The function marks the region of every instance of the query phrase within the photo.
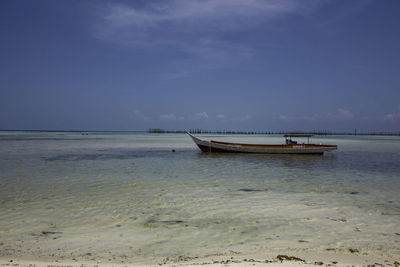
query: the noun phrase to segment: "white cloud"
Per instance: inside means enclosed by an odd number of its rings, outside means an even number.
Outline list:
[[[183,70],[181,71],[173,72],[159,74],[155,76],[159,76],[158,77],[170,80],[178,79],[189,76],[189,75],[193,73],[193,71]]]
[[[134,114],[135,118],[141,120],[145,121],[149,121],[153,119],[152,118],[144,114],[140,111],[136,110],[134,110]]]
[[[195,114],[195,117],[198,119],[207,119],[208,118],[208,114],[205,112],[202,112]]]
[[[347,20],[349,18],[353,18],[356,16],[368,6],[375,1],[373,0],[364,0],[360,1],[344,1],[343,3],[345,7],[340,10],[340,12],[336,12],[329,14],[331,15],[326,17],[316,26],[324,28],[324,30],[329,29],[329,31],[332,31],[333,27],[331,25],[336,23],[339,22]]]
[[[350,111],[342,108],[338,108],[336,113],[329,113],[326,115],[314,114],[310,116],[293,116],[281,115],[280,114],[279,119],[283,121],[299,120],[312,121],[344,121],[351,120],[355,119],[355,118],[354,114]]]
[[[183,116],[179,116],[179,117],[174,114],[175,113],[169,113],[171,114],[166,114],[160,115],[160,120],[165,121],[175,121],[184,120],[184,117]]]
[[[287,115],[279,115],[279,119],[281,120],[285,120],[284,121],[289,119]]]
[[[241,121],[246,121],[252,119],[252,116],[250,115],[245,115],[238,117],[238,120]]]
[[[391,113],[386,115],[385,117],[390,120],[396,120],[400,119],[400,112],[396,113]]]
[[[119,4],[110,4],[106,9],[107,13],[103,17],[104,21],[115,30],[125,27],[131,27],[131,29],[143,34],[135,37],[133,33],[131,37],[137,40],[141,38],[148,37],[155,31],[160,28],[167,29],[170,35],[178,33],[191,34],[195,32],[203,32],[207,27],[207,31],[234,31],[246,29],[254,26],[266,20],[278,17],[288,13],[303,13],[306,9],[308,5],[294,0],[265,0],[261,1],[253,0],[210,0],[206,1],[200,0],[173,0],[161,2],[149,1],[140,7],[132,5],[130,6]]]
[[[171,113],[170,114],[166,114],[160,115],[160,119],[163,120],[169,121],[171,120],[175,120],[177,119],[175,115]]]
[[[225,115],[223,114],[219,114],[215,116],[217,117],[215,118],[220,119],[225,119]]]
[[[400,104],[398,107],[398,111],[396,112],[390,113],[385,115],[385,119],[391,121],[395,122],[396,121],[400,121]]]
[[[254,50],[249,44],[245,45],[239,41],[234,42],[222,39],[225,34],[247,30],[257,27],[261,24],[293,14],[308,14],[317,8],[319,4],[314,1],[280,0],[182,0],[172,0],[170,1],[146,1],[139,5],[135,2],[125,5],[112,3],[102,9],[104,11],[101,22],[96,26],[95,37],[105,41],[131,46],[159,46],[174,47],[197,57],[218,58],[227,59],[234,55],[238,58],[247,58],[254,55]]]
[[[337,111],[337,113],[331,114],[329,113],[325,118],[326,119],[336,121],[350,120],[354,119],[354,116],[352,112],[348,110],[342,109],[344,108],[339,108]],[[324,119],[324,115],[319,117],[316,117],[316,119]],[[319,115],[314,115],[317,116]]]

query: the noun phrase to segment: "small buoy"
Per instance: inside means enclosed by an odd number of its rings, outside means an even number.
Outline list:
[[[172,149],[172,152],[175,152],[175,149]]]

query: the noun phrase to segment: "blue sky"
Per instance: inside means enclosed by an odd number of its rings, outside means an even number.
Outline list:
[[[102,1],[2,0],[0,4],[0,129],[69,130],[145,130],[149,128],[182,129],[198,128],[214,130],[301,131],[323,130],[334,131],[400,131],[400,4],[398,0],[375,1],[363,0],[239,0]]]

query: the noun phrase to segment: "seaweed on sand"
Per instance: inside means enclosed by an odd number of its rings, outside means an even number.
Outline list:
[[[285,260],[290,261],[296,261],[305,262],[305,260],[294,256],[280,255],[279,254],[276,258],[282,262]]]

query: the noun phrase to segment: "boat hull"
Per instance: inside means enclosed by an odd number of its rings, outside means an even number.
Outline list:
[[[249,153],[272,154],[322,154],[327,151],[337,150],[337,145],[327,145],[305,144],[293,144],[271,145],[242,144],[234,143],[230,143],[214,141],[210,141],[202,140],[190,134],[189,134],[192,139],[202,152],[207,152],[230,153]]]

